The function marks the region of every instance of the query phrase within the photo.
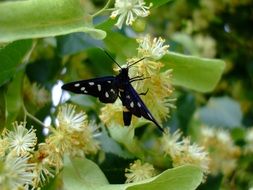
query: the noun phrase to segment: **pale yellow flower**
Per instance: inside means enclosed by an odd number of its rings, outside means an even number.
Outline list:
[[[191,143],[189,138],[184,138],[182,141],[181,154],[175,156],[177,157],[173,158],[173,166],[178,166],[186,164],[193,164],[198,166],[201,168],[205,175],[209,173],[209,167],[210,159],[208,153],[204,148],[205,147],[199,146],[199,145],[195,143]]]
[[[49,179],[54,177],[56,172],[60,170],[63,164],[62,163],[62,158],[59,160],[55,162],[55,159],[53,162],[50,159],[49,154],[54,155],[54,159],[56,158],[55,154],[57,154],[49,149],[47,144],[43,143],[42,142],[39,146],[38,151],[35,152],[33,159],[34,162],[36,163],[34,171],[36,177],[34,178],[33,183],[35,187],[42,186],[46,184],[49,180]],[[60,164],[56,164],[56,162],[60,162]]]
[[[207,151],[205,151],[204,147],[200,146],[195,143],[191,144],[189,138],[184,138],[182,141],[181,153],[172,158],[173,164],[174,167],[183,165],[188,164],[192,164],[197,166],[201,168],[201,169],[204,174],[203,180],[204,182],[208,173],[209,175],[210,170],[209,166],[210,162],[210,159]]]
[[[119,99],[113,104],[107,104],[101,108],[100,114],[99,116],[103,123],[109,126],[113,124],[117,124],[122,126],[123,124],[123,115],[122,117],[123,111],[122,103]]]
[[[0,158],[4,156],[5,155],[7,150],[9,147],[9,142],[7,138],[3,135],[3,137],[0,137]]]
[[[11,189],[12,190],[17,190],[21,188],[25,189],[25,186],[34,184],[32,182],[35,176],[33,172],[35,164],[29,163],[30,156],[26,155],[27,156],[17,156],[10,153],[5,158],[5,159],[0,161],[1,168],[0,169],[0,189],[7,190]]]
[[[165,153],[166,154],[171,157],[172,161],[174,167],[183,165],[188,164],[193,164],[200,167],[205,175],[209,173],[209,165],[210,161],[207,150],[206,152],[204,148],[205,147],[199,146],[199,145],[195,143],[191,143],[189,138],[185,138],[181,139],[182,135],[180,131],[178,130],[172,134],[171,135],[169,131],[166,131],[166,132],[161,139],[161,145],[162,149]]]
[[[142,57],[149,57],[154,59],[157,60],[163,57],[168,51],[169,45],[163,45],[165,41],[165,40],[160,37],[159,38],[155,38],[151,39],[150,35],[146,35],[146,36],[142,38],[138,38],[137,41],[139,43],[138,52],[139,56]]]
[[[25,128],[25,124],[23,123],[18,124],[16,121],[13,125],[13,131],[9,131],[6,136],[9,142],[9,148],[17,154],[18,156],[27,154],[33,151],[37,142],[37,138],[35,132],[35,131],[33,128],[29,129],[29,130]]]
[[[210,161],[210,171],[213,175],[217,175],[220,171],[221,172],[225,175],[230,175],[236,168],[237,164],[237,160],[241,154],[240,149],[239,147],[235,146],[231,137],[228,131],[220,129],[213,128],[205,126],[204,125],[201,129],[201,133],[200,142],[205,148],[205,149],[209,151]]]
[[[138,182],[143,180],[148,179],[152,177],[156,174],[155,171],[154,167],[151,164],[147,163],[142,164],[140,160],[136,160],[134,163],[130,164],[130,168],[125,170],[126,174],[125,172],[126,179],[127,177],[126,183],[134,182]]]
[[[59,170],[62,166],[62,158],[64,153],[69,154],[73,156],[85,156],[85,154],[95,154],[99,148],[99,144],[94,138],[94,134],[98,127],[93,123],[88,123],[86,114],[83,112],[77,112],[75,106],[69,104],[60,107],[59,112],[57,116],[58,122],[58,127],[54,128],[50,128],[51,133],[46,140],[45,146],[42,146],[44,152],[47,156],[48,162],[49,164],[54,166]]]
[[[65,104],[59,108],[59,111],[57,117],[59,123],[59,127],[62,128],[64,128],[70,131],[82,131],[86,124],[87,124],[86,117],[87,119],[87,115],[83,112],[76,113],[76,106],[69,104]]]
[[[24,95],[24,99],[27,100],[28,103],[31,103],[36,106],[41,107],[50,102],[50,93],[42,86],[36,83],[31,83],[30,84],[29,79],[25,78],[24,87],[24,91],[23,89]]]
[[[165,134],[164,133],[161,139],[161,146],[163,150],[168,156],[172,157],[172,159],[176,157],[176,156],[181,154],[182,148],[182,143],[181,139],[182,137],[182,133],[178,130],[171,134],[169,130],[167,130]]]
[[[146,3],[142,0],[116,0],[115,3],[113,11],[111,14],[111,18],[113,19],[119,16],[118,20],[117,21],[116,26],[121,29],[125,21],[126,25],[132,25],[133,23],[137,18],[138,17],[145,17],[149,15],[150,14],[149,10],[152,4],[148,5],[150,6],[145,6]]]

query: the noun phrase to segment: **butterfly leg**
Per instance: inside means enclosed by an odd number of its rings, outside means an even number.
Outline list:
[[[138,76],[130,79],[130,83],[134,82],[135,81],[139,81],[144,80],[152,77],[144,77]]]
[[[139,93],[139,95],[144,95],[144,96],[148,93],[149,89],[147,89],[146,92]]]
[[[136,76],[130,79],[131,80],[138,79],[139,78],[143,78],[145,76],[143,75],[139,75],[137,76]]]

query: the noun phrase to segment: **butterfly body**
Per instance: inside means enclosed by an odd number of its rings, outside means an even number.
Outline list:
[[[109,76],[91,79],[72,82],[62,85],[62,89],[70,91],[79,94],[84,94],[91,95],[95,97],[98,97],[101,102],[106,103],[114,103],[118,97],[119,97],[122,102],[123,108],[123,116],[124,124],[128,127],[131,123],[132,115],[139,117],[143,117],[151,121],[162,131],[164,131],[152,115],[141,99],[139,95],[132,86],[131,83],[138,80],[143,80],[142,76],[137,76],[130,79],[128,73],[129,67],[125,68],[121,68],[120,73],[115,76]]]

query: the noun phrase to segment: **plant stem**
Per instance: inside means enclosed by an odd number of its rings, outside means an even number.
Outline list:
[[[24,102],[22,105],[24,113],[24,122],[26,122],[26,118],[28,117],[43,127],[46,128],[46,127],[43,122],[42,122],[34,116],[28,112],[24,104]]]
[[[98,15],[107,9],[110,4],[111,0],[108,0],[105,6],[100,10],[91,16],[94,17]]]

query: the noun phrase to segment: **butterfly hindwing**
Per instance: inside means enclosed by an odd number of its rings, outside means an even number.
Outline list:
[[[91,95],[95,97],[98,97],[101,102],[106,103],[111,103],[115,102],[118,96],[118,90],[116,86],[115,85],[115,77],[111,76],[107,76],[109,77],[102,77],[93,79],[77,81],[68,83],[63,85],[62,88],[62,89],[70,91],[74,93],[80,94],[84,94]]]
[[[131,124],[132,114],[131,112],[127,111],[123,111],[123,118],[124,124],[125,126],[129,126]]]
[[[160,130],[163,131],[164,131],[152,115],[138,94],[133,87],[132,87],[131,84],[127,85],[123,92],[120,92],[120,96],[122,101],[123,106],[125,106],[131,113],[132,114],[138,117],[142,117],[141,116],[155,123]],[[124,112],[123,115],[124,117]]]

